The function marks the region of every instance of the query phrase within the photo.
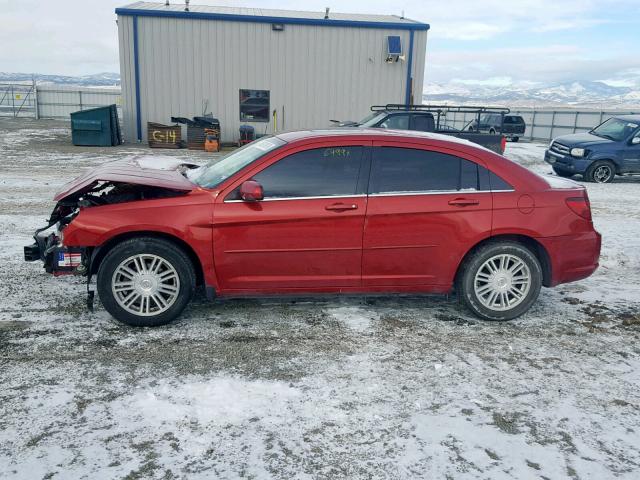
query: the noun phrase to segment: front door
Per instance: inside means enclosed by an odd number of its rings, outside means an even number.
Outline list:
[[[448,290],[460,260],[469,248],[490,233],[492,217],[492,196],[490,191],[481,191],[479,183],[481,166],[470,160],[424,147],[389,143],[373,144],[367,215],[363,243],[363,286],[429,286],[424,290],[443,291]]]
[[[365,145],[332,145],[291,151],[259,171],[250,173],[221,194],[216,203],[214,213],[214,257],[216,273],[221,289],[229,293],[308,291],[361,286],[362,234],[367,202],[365,184],[368,171],[365,167]],[[252,178],[264,187],[264,201],[246,202],[239,199],[238,193],[239,183]]]
[[[620,151],[619,154],[622,160],[622,169],[624,172],[640,174],[640,143],[634,143],[634,137],[636,142],[640,142],[640,131],[638,131],[626,144]]]

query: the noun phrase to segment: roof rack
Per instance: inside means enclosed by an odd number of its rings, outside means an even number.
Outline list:
[[[385,105],[375,105],[371,107],[371,111],[397,110],[400,111],[426,111],[442,113],[448,112],[455,113],[491,113],[506,114],[510,113],[510,109],[506,107],[466,106],[468,105],[417,105],[395,104],[387,104]]]
[[[373,112],[382,111],[415,111],[436,113],[435,123],[436,129],[439,129],[448,113],[469,113],[474,114],[477,126],[480,124],[480,115],[484,113],[501,114],[501,122],[500,131],[502,131],[504,126],[504,116],[510,113],[510,109],[506,107],[466,106],[468,105],[421,105],[389,104],[384,105],[375,105],[370,108]],[[463,130],[467,129],[474,121],[472,120],[462,127]]]

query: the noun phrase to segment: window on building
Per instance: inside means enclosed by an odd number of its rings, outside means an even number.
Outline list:
[[[250,122],[268,122],[270,119],[270,92],[267,90],[255,90],[241,89],[239,95],[240,103],[240,120]]]
[[[363,147],[357,146],[341,146],[307,150],[295,153],[278,161],[255,175],[254,179],[263,186],[265,198],[308,197],[323,196],[349,196],[356,194],[362,156]]]

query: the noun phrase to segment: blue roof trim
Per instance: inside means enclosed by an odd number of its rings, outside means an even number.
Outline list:
[[[361,21],[350,20],[318,19],[268,16],[260,16],[198,12],[150,10],[144,9],[116,8],[115,12],[117,15],[130,16],[199,19],[207,20],[236,21],[262,23],[272,23],[342,27],[373,28],[407,30],[429,30],[431,25],[417,22],[413,23]]]

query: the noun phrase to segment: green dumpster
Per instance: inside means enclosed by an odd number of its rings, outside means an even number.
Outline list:
[[[117,112],[117,106],[115,104],[107,106],[84,110],[71,113],[72,143],[79,146],[108,146],[119,145],[122,141]]]

